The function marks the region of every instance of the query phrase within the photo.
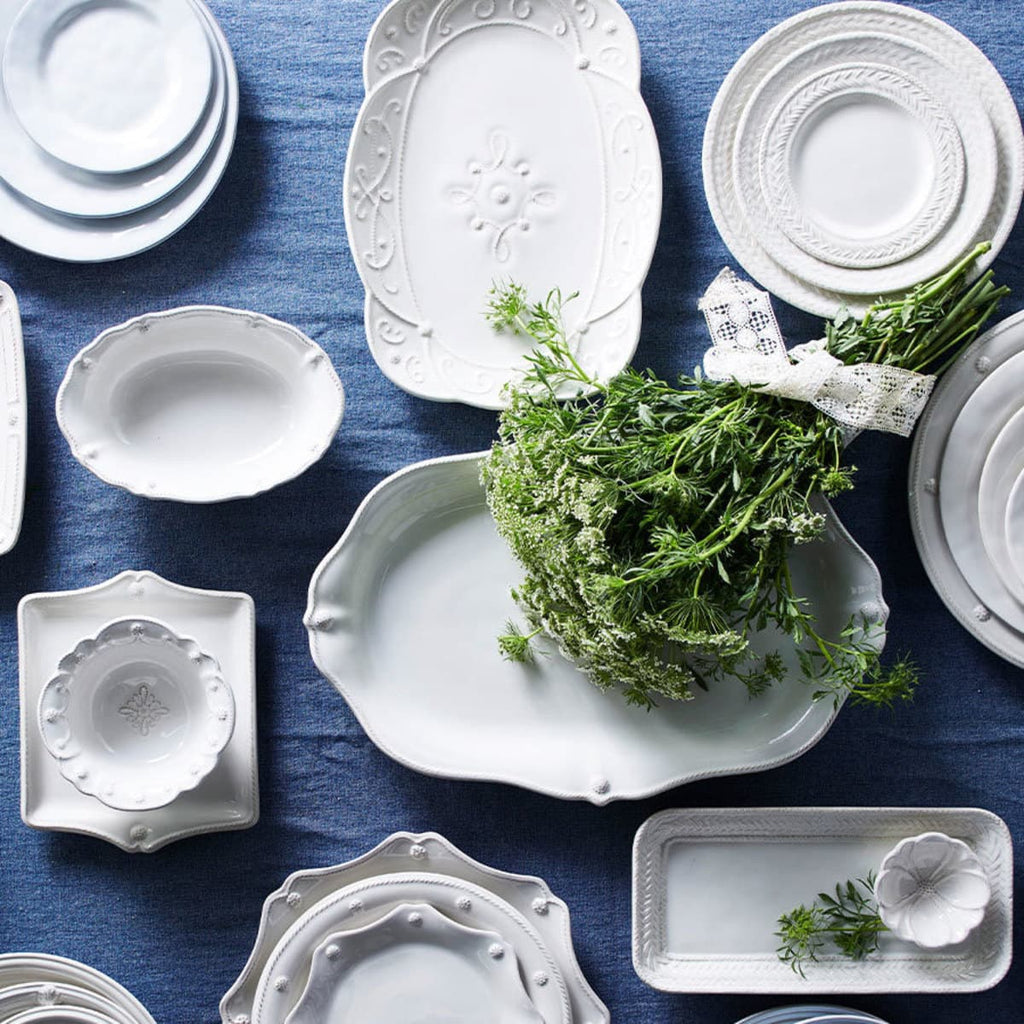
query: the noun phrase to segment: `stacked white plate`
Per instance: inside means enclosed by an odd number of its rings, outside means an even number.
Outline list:
[[[361,858],[332,868],[297,872],[266,900],[254,949],[244,970],[220,1004],[223,1024],[308,1024],[329,1019],[334,1024],[405,1024],[409,1019],[443,1020],[448,1024],[609,1024],[609,1013],[583,978],[572,948],[567,908],[539,879],[502,872],[474,862],[436,834],[396,833]]]
[[[1017,314],[998,324],[975,342],[941,380],[919,424],[910,468],[910,503],[915,539],[932,583],[952,612],[978,639],[1013,663],[1024,667],[1024,314]]]
[[[233,146],[238,116],[238,80],[230,49],[216,21],[201,0],[0,0],[0,66],[3,70],[0,103],[0,235],[25,249],[63,260],[89,262],[117,259],[148,249],[180,229],[206,202],[221,178]]]
[[[0,1022],[12,1024],[154,1024],[153,1018],[131,993],[107,976],[86,965],[65,958],[35,953],[13,953],[0,956]]]
[[[779,1007],[759,1012],[744,1019],[737,1024],[886,1024],[882,1019],[870,1014],[835,1006],[810,1004]]]
[[[882,295],[900,294],[947,268],[981,239],[994,243],[985,259],[991,262],[1015,221],[1024,187],[1024,139],[1015,103],[994,66],[968,39],[937,18],[903,5],[856,0],[812,8],[778,25],[747,49],[724,81],[708,116],[703,153],[704,184],[712,214],[725,243],[742,266],[766,288],[797,307],[829,317],[843,304],[857,314]]]

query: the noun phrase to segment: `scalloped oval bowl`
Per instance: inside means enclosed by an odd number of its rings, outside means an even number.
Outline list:
[[[149,810],[169,804],[180,794],[196,787],[213,770],[234,729],[235,700],[216,660],[201,650],[194,640],[180,637],[165,625],[153,619],[127,618],[110,623],[94,638],[83,640],[59,662],[59,671],[41,692],[37,721],[47,750],[59,763],[62,775],[83,792],[118,810]]]
[[[205,503],[256,495],[301,474],[323,455],[339,428],[344,410],[344,389],[324,350],[296,328],[258,313],[213,306],[190,306],[140,316],[103,332],[71,361],[57,397],[57,419],[76,459],[102,480],[145,497]]]

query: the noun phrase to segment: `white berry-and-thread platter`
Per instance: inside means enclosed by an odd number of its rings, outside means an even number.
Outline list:
[[[25,488],[27,445],[26,429],[27,401],[22,329],[18,305],[13,290],[0,280],[0,556],[10,550],[18,539],[22,522]]]
[[[127,571],[95,586],[70,591],[29,594],[21,600],[18,611],[21,720],[21,815],[25,823],[35,828],[82,833],[102,838],[128,851],[151,852],[172,841],[205,832],[248,828],[257,822],[259,810],[255,717],[255,618],[253,602],[247,594],[205,590],[173,584],[150,572]],[[39,723],[39,705],[44,688],[54,676],[63,657],[85,637],[96,636],[108,623],[126,618],[147,619],[169,624],[178,635],[187,636],[217,661],[234,698],[235,716],[230,738],[209,774],[196,786],[159,808],[125,810],[112,807],[81,791],[62,775],[59,763],[47,751]]]
[[[605,378],[624,368],[635,350],[640,326],[639,292],[649,266],[660,222],[662,168],[653,126],[639,93],[636,35],[621,8],[602,0],[607,17],[599,19],[596,6],[557,0],[507,4],[438,0],[412,5],[400,0],[384,11],[368,41],[365,65],[371,85],[351,135],[345,171],[345,216],[351,250],[366,290],[365,323],[371,352],[384,374],[405,390],[426,398],[500,409],[504,385],[525,371],[530,340],[493,331],[482,312],[494,280],[513,279],[539,300],[554,286],[580,294],[566,309],[568,336],[585,370]]]
[[[504,661],[495,639],[518,613],[510,594],[519,576],[518,566],[493,525],[479,478],[481,453],[417,463],[386,479],[365,498],[344,535],[313,575],[305,619],[314,662],[345,698],[376,745],[407,766],[433,775],[508,782],[556,796],[603,804],[613,799],[640,798],[701,777],[758,771],[793,760],[820,739],[839,712],[832,700],[813,700],[814,686],[801,677],[793,642],[770,630],[752,636],[753,651],[779,650],[787,665],[785,682],[753,701],[740,680],[726,679],[688,702],[664,702],[653,714],[627,705],[620,693],[600,691],[549,643],[533,667]],[[826,635],[837,635],[853,619],[879,624],[870,641],[880,650],[887,613],[877,569],[841,526],[830,507],[823,505],[827,526],[822,540],[795,548],[790,561],[796,591],[804,595]]]
[[[145,497],[204,503],[256,495],[302,473],[323,455],[338,430],[344,410],[344,389],[324,350],[296,328],[261,314],[212,306],[193,306],[142,315],[103,332],[71,361],[57,397],[57,420],[77,460],[102,480]]]

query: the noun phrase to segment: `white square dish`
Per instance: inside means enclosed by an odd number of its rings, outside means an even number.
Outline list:
[[[177,839],[205,832],[251,827],[259,816],[255,716],[255,616],[253,600],[246,594],[202,590],[171,583],[150,572],[127,571],[97,585],[79,590],[28,595],[20,602],[18,611],[21,718],[21,815],[26,824],[36,828],[76,832],[100,837],[128,851],[150,852]],[[235,729],[215,768],[196,789],[183,793],[167,806],[149,810],[119,810],[77,790],[61,773],[59,764],[47,751],[37,724],[37,709],[43,688],[56,673],[59,661],[84,637],[92,636],[114,619],[136,616],[168,622],[215,656],[234,695],[236,710]]]

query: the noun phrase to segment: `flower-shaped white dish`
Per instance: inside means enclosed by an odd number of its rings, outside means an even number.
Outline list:
[[[143,496],[201,503],[254,495],[300,475],[325,453],[340,424],[344,407],[344,390],[324,350],[291,325],[255,313],[212,306],[192,306],[140,316],[105,331],[71,361],[57,398],[57,420],[76,458],[100,479]]]
[[[58,674],[45,686],[39,702],[39,727],[48,752],[59,762],[61,773],[80,790],[119,810],[153,809],[165,805],[196,786],[211,772],[233,732],[234,702],[231,690],[222,678],[219,665],[192,640],[177,636],[169,627],[149,619],[129,618],[110,623],[94,638],[83,640],[60,661]]]
[[[26,435],[27,400],[22,332],[18,305],[13,290],[0,280],[0,556],[10,550],[17,541],[22,521],[25,487],[26,455],[27,446]]]
[[[171,841],[201,832],[247,828],[258,818],[258,789],[255,734],[254,608],[251,598],[244,594],[202,590],[175,585],[149,572],[126,572],[96,586],[73,591],[32,594],[22,599],[18,611],[21,708],[21,811],[23,820],[33,827],[85,833],[103,838],[129,851],[150,852]],[[63,777],[60,764],[47,750],[39,724],[40,697],[61,659],[85,637],[98,635],[111,621],[128,618],[173,623],[176,634],[190,637],[221,666],[221,675],[235,700],[234,728],[212,771],[197,785],[161,808],[124,810],[107,805],[73,786]]]
[[[428,904],[402,904],[367,926],[331,934],[313,953],[308,982],[286,1024],[367,1024],[426,1024],[442,1020],[448,1024],[546,1024],[524,990],[514,949],[500,934],[458,924]]]
[[[328,905],[337,892],[352,891],[336,909],[343,912],[348,905],[348,922],[357,927],[378,906],[388,907],[388,897],[413,893],[437,907],[447,906],[448,917],[473,926],[491,928],[516,941],[516,949],[537,1007],[557,1021],[565,1013],[576,1024],[608,1024],[608,1012],[584,978],[573,952],[568,908],[541,879],[499,871],[476,862],[435,833],[418,834],[398,832],[358,859],[332,867],[295,872],[265,901],[254,947],[244,970],[220,1003],[223,1024],[237,1024],[258,1019],[254,1008],[270,963],[291,928],[313,911]],[[288,997],[271,984],[262,986],[277,1003]],[[562,1009],[559,991],[563,984],[568,998]],[[474,902],[474,889],[486,894]],[[399,886],[383,885],[398,880]]]
[[[976,854],[965,842],[942,833],[934,831],[903,839],[882,859],[875,885],[875,894],[881,919],[894,934],[928,950],[961,943],[982,921],[991,896],[991,886],[984,867]]]

